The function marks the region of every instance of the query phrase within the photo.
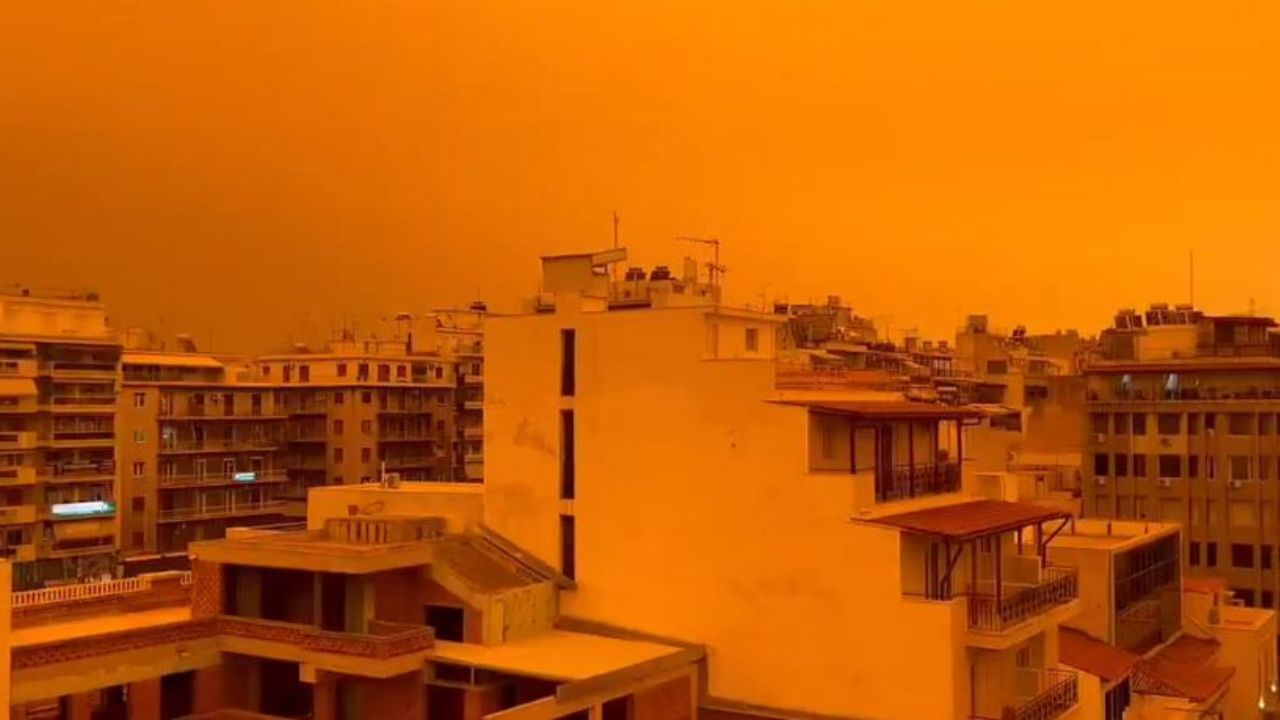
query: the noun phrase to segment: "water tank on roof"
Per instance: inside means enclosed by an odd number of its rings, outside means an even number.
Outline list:
[[[645,278],[645,270],[641,267],[630,267],[626,270],[625,277],[625,281],[643,281]]]
[[[649,281],[667,280],[671,280],[671,274],[669,268],[664,265],[657,265],[651,272],[649,276]]]

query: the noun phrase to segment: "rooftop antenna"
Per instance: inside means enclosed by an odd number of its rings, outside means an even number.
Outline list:
[[[711,246],[713,250],[713,261],[708,265],[710,284],[717,287],[719,278],[727,269],[719,261],[720,240],[717,238],[702,238],[683,236],[678,236],[674,239],[678,241],[701,244]]]
[[[1195,307],[1194,294],[1194,250],[1189,250],[1189,301],[1193,308]]]

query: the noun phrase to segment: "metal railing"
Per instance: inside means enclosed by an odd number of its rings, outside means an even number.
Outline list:
[[[974,630],[1000,632],[1017,625],[1043,613],[1052,608],[1070,602],[1078,597],[1078,578],[1075,568],[1051,566],[1044,568],[1042,581],[1034,585],[1005,584],[1006,591],[998,601],[994,592],[980,592],[975,589],[969,593],[969,627]]]
[[[313,626],[254,618],[234,616],[220,616],[217,621],[217,634],[283,643],[312,651],[379,659],[386,659],[429,649],[434,645],[434,632],[427,626],[369,620],[367,633],[359,633],[324,630]]]
[[[115,476],[115,460],[102,460],[78,463],[70,463],[51,466],[52,473],[46,478],[53,481],[73,481],[86,478],[94,478],[106,476]]]
[[[876,468],[876,502],[896,501],[921,496],[958,492],[961,486],[961,471],[958,463],[945,462],[909,465],[897,465],[886,468]]]
[[[161,475],[157,481],[159,487],[173,487],[211,485],[250,485],[273,482],[282,482],[288,479],[287,470],[280,469],[251,471],[255,476],[253,480],[237,480],[234,474],[213,473],[174,475]]]
[[[1023,671],[1034,675],[1032,683],[1038,691],[1018,704],[1009,704],[1004,707],[999,720],[1054,720],[1062,716],[1078,704],[1079,696],[1078,677],[1075,672],[1053,669],[1041,671]]]
[[[266,450],[277,447],[280,443],[276,440],[265,438],[250,438],[229,440],[217,439],[209,439],[202,441],[176,441],[162,442],[159,449],[162,453],[185,452],[205,452]]]
[[[49,397],[50,404],[54,406],[111,406],[115,405],[117,399],[114,394],[64,394],[62,395],[53,395]]]
[[[198,519],[205,519],[281,511],[289,504],[285,500],[265,500],[256,502],[233,503],[188,507],[163,508],[158,511],[158,521],[174,521]]]

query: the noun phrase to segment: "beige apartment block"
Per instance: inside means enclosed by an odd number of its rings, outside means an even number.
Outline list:
[[[107,326],[106,309],[94,294],[17,290],[10,294],[0,293],[0,490],[4,499],[0,514],[0,546],[12,564],[13,586],[23,589],[110,575],[115,571],[117,488],[115,408],[121,347]]]
[[[289,507],[284,499],[289,478],[283,459],[287,419],[276,386],[244,381],[236,363],[203,353],[128,350],[122,360],[123,387],[118,406],[117,457],[120,469],[120,544],[127,575],[146,570],[186,568],[187,543],[224,537],[227,528],[279,523],[287,519]]]

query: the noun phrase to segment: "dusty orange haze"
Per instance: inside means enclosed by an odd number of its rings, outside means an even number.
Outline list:
[[[733,296],[742,301],[842,293],[863,313],[945,337],[965,311],[989,311],[999,324],[1098,327],[1118,305],[1186,299],[1188,249],[1197,251],[1197,300],[1215,310],[1280,309],[1280,72],[1280,2],[1209,2],[688,2],[351,2],[226,0],[126,2],[7,0],[0,37],[0,280],[102,289],[120,322],[194,332],[224,348],[251,349],[339,321],[483,297],[508,310],[536,280],[536,254],[608,245],[611,209],[620,211],[624,241],[643,264],[680,257],[677,233],[723,237]]]

